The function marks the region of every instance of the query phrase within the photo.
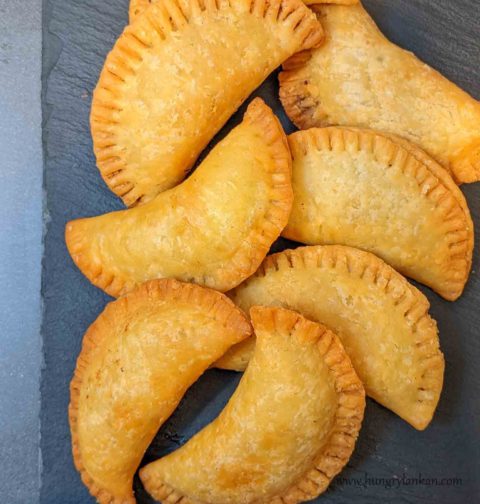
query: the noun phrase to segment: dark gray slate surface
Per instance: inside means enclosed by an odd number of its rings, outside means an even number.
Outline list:
[[[39,464],[39,432],[41,345],[40,331],[41,315],[40,281],[41,277],[42,235],[42,189],[43,167],[41,139],[41,0],[22,0],[22,10],[11,0],[0,0],[0,185],[2,192],[0,205],[0,502],[19,504],[38,502],[40,477]]]
[[[43,282],[45,309],[43,328],[46,367],[42,379],[42,450],[44,463],[41,496],[42,504],[75,504],[93,502],[74,470],[70,453],[70,439],[67,421],[68,387],[84,331],[100,312],[108,298],[88,283],[70,262],[63,240],[64,226],[67,220],[121,208],[120,204],[105,187],[95,167],[88,124],[91,95],[105,56],[126,22],[127,0],[47,0],[44,18],[45,134],[47,207],[51,218],[46,239]],[[479,257],[476,253],[472,278],[463,298],[455,304],[444,302],[427,289],[422,289],[432,302],[432,313],[439,322],[442,345],[447,361],[445,389],[434,423],[425,433],[418,433],[388,411],[370,401],[357,449],[347,469],[318,503],[434,503],[456,504],[480,501],[479,431],[480,391],[477,365],[480,355],[480,345],[478,341],[480,285],[478,273]],[[391,38],[403,46],[411,49],[480,99],[480,16],[477,0],[368,0],[367,6]],[[181,406],[160,433],[146,457],[147,461],[174,449],[217,414],[235,387],[238,375],[212,370],[191,389]],[[279,113],[288,131],[292,130],[281,110],[278,100],[276,78],[272,77],[259,92]],[[476,222],[480,224],[479,185],[464,188]],[[461,484],[437,486],[410,481],[420,476],[430,478],[461,478]],[[139,502],[150,502],[147,496],[138,489]],[[230,123],[238,122],[241,116],[237,114]]]

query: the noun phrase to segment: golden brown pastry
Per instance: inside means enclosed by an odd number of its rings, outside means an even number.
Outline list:
[[[271,110],[259,98],[250,105],[241,124],[216,146],[192,176],[181,185],[157,196],[153,201],[135,208],[98,217],[70,222],[66,230],[66,243],[74,261],[91,282],[113,296],[120,296],[142,282],[155,278],[170,277],[193,282],[223,291],[231,289],[255,272],[288,221],[293,198],[291,183],[291,158],[286,138],[279,122]]]
[[[251,334],[250,325],[241,312],[222,294],[194,285],[181,283],[174,280],[160,280],[146,283],[130,294],[108,305],[104,311],[86,333],[71,387],[71,401],[69,411],[74,460],[83,481],[100,504],[135,504],[132,487],[133,477],[147,448],[160,427],[171,414],[190,385],[217,359],[231,346]]]
[[[130,0],[129,11],[129,19],[131,24],[135,21],[136,17],[143,13],[151,4],[153,0]],[[157,3],[156,0],[152,3]]]
[[[443,385],[444,359],[440,350],[436,323],[429,315],[429,304],[427,299],[398,273],[374,255],[360,250],[341,246],[316,246],[290,250],[268,257],[255,275],[231,293],[231,297],[247,314],[251,307],[257,305],[280,306],[298,311],[308,318],[325,324],[338,334],[369,396],[401,417],[419,430],[427,428],[435,411]],[[234,347],[216,365],[220,367],[239,370],[245,368],[255,346],[254,340],[250,339]]]
[[[307,244],[341,244],[357,247],[375,253],[400,272],[429,286],[445,298],[453,301],[460,296],[468,279],[471,267],[474,242],[474,227],[465,198],[447,171],[417,147],[403,140],[369,130],[330,127],[296,132],[288,138],[293,158],[293,173],[294,203],[288,226],[283,233],[285,237]]]
[[[417,144],[449,170],[458,182],[473,182],[480,179],[480,103],[410,53],[389,42],[379,30],[361,4],[353,6],[319,6],[314,8],[326,32],[326,42],[319,49],[294,55],[284,66],[284,71],[280,76],[280,95],[287,114],[298,127],[305,129],[315,126],[344,125],[370,128],[401,136]]]
[[[93,98],[91,122],[95,153],[100,171],[107,184],[129,206],[146,202],[182,181],[204,148],[242,103],[274,69],[295,52],[317,44],[322,40],[323,31],[314,14],[299,0],[277,0],[267,3],[263,0],[221,0],[214,2],[199,0],[165,0],[152,6],[125,30],[107,59]]]
[[[164,502],[181,502],[185,504],[206,504],[295,503],[315,498],[327,488],[331,480],[344,466],[350,458],[362,421],[365,404],[364,389],[337,337],[323,326],[308,321],[296,313],[282,309],[258,307],[250,311],[258,342],[253,358],[235,393],[220,416],[179,450],[143,468],[140,473],[144,486],[155,498]]]
[[[141,14],[153,3],[158,3],[160,0],[130,0],[130,4],[129,13],[130,22],[134,22],[137,16]],[[327,3],[332,4],[344,4],[348,5],[358,3],[360,0],[303,0],[306,5]]]

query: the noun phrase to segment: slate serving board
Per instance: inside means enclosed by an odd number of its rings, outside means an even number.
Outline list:
[[[69,397],[68,388],[84,332],[110,299],[87,281],[70,261],[63,239],[65,222],[74,218],[99,214],[121,208],[121,204],[104,185],[95,166],[88,121],[92,93],[105,58],[127,21],[127,0],[44,0],[43,100],[46,206],[45,211],[46,230],[42,289],[44,312],[42,332],[44,347],[44,365],[41,384],[41,445],[43,469],[40,503],[45,504],[81,504],[93,502],[73,467],[67,416]],[[422,503],[453,504],[480,501],[479,376],[480,278],[478,274],[479,256],[477,249],[471,280],[463,297],[455,305],[442,300],[428,289],[421,287],[432,303],[432,314],[438,320],[442,346],[447,362],[444,392],[433,423],[426,432],[419,433],[397,417],[372,401],[368,401],[364,425],[354,454],[346,469],[317,502],[328,504]],[[365,0],[366,6],[389,37],[398,44],[412,51],[479,99],[480,95],[480,6],[477,0]],[[238,383],[239,375],[215,370],[207,373],[189,392],[177,411],[161,430],[144,459],[148,461],[177,448],[218,414]],[[277,79],[275,74],[254,94],[262,97],[276,110],[288,133],[294,130],[279,104]],[[480,234],[480,188],[478,184],[463,187]],[[138,503],[153,503],[136,480]],[[239,122],[246,107],[242,107],[219,136]],[[273,247],[278,250],[295,245],[282,240]]]

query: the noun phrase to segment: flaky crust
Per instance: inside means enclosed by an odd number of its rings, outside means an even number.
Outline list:
[[[326,490],[333,477],[340,472],[351,456],[362,421],[365,405],[364,389],[336,335],[321,325],[310,322],[297,313],[279,308],[254,307],[251,312],[254,328],[259,338],[259,351],[254,357],[237,390],[220,417],[176,452],[142,469],[140,475],[145,487],[155,498],[164,502],[181,502],[185,504],[228,504],[240,502],[249,503],[292,504],[313,499]],[[201,482],[202,490],[197,485],[194,473],[202,468],[202,449],[208,449],[220,435],[220,450],[227,450],[223,454],[214,449],[207,457],[216,457],[200,476],[208,479],[207,483]],[[290,436],[298,436],[298,442],[305,445],[295,456],[299,458],[285,468],[282,459]],[[229,451],[230,437],[234,438],[234,447],[240,442],[236,435],[245,436],[243,447],[253,455],[239,456],[239,460]],[[302,390],[282,376],[282,368],[287,376],[298,368],[298,376],[309,375],[306,388]],[[298,418],[287,429],[283,422],[275,431],[278,407],[282,409],[281,417],[300,416],[301,427],[297,429]],[[193,490],[187,494],[167,481],[161,480],[164,473]],[[313,410],[331,419],[317,432],[310,426],[324,423],[324,419],[312,415]],[[253,413],[245,410],[252,400],[261,406]],[[266,478],[278,478],[278,482],[264,485],[262,474],[267,471]],[[307,417],[302,417],[309,408],[296,404],[297,399],[313,406]],[[319,403],[330,399],[332,408],[318,409]],[[326,396],[314,396],[322,388],[329,391]],[[236,429],[236,425],[248,426],[240,435]],[[258,435],[257,428],[266,429],[265,435]],[[179,467],[190,468],[178,476]],[[251,389],[265,383],[269,384],[256,391]],[[250,462],[256,456],[264,462]],[[263,465],[269,459],[271,465],[270,469]],[[278,395],[285,394],[280,406]],[[264,381],[263,375],[274,379]],[[282,476],[276,473],[281,466]],[[288,394],[294,402],[289,404]],[[253,414],[253,424],[248,422]],[[257,438],[263,441],[255,445]],[[318,387],[313,384],[319,379]],[[285,345],[284,338],[290,341]]]
[[[153,201],[135,208],[98,217],[70,222],[66,229],[66,242],[74,262],[93,284],[115,297],[123,294],[144,281],[154,278],[171,277],[226,291],[236,286],[256,270],[287,223],[293,200],[291,181],[291,157],[286,138],[278,120],[271,110],[262,100],[257,98],[249,106],[242,123],[217,145],[192,176],[181,185],[160,195]]]
[[[230,300],[220,293],[191,284],[186,284],[172,280],[158,280],[144,284],[128,295],[108,305],[105,310],[89,328],[84,338],[82,348],[70,387],[71,395],[69,413],[74,461],[84,483],[100,504],[132,504],[136,503],[131,487],[135,468],[112,466],[112,475],[102,463],[102,477],[112,479],[119,478],[116,483],[116,491],[106,487],[87,469],[82,454],[85,449],[98,450],[98,455],[106,459],[106,463],[115,464],[116,459],[126,456],[126,464],[131,456],[137,464],[162,422],[168,418],[189,386],[208,368],[211,363],[231,345],[251,334],[251,327],[244,315]],[[81,422],[87,420],[80,415],[83,388],[90,390],[87,394],[105,394],[105,398],[119,413],[110,415],[109,422],[95,421],[92,426],[91,439],[92,446],[85,446],[79,434]],[[91,366],[95,365],[98,373],[106,373],[112,364],[111,357],[120,345],[123,349],[114,361],[119,373],[116,379],[124,378],[137,359],[141,360],[142,371],[134,375],[135,382],[128,384],[129,394],[126,402],[114,397],[115,380],[109,380],[107,389],[103,391],[99,375],[97,385],[93,390],[88,381]],[[149,364],[144,352],[153,351],[152,338],[163,338],[164,342],[160,342],[165,355],[174,344],[177,357],[171,357],[177,365],[182,365],[182,373],[172,373],[162,377],[161,373],[169,373],[166,369],[144,371]],[[163,334],[159,328],[146,338],[137,327],[138,336],[133,343],[135,354],[128,354],[129,343],[128,334],[130,326],[143,326],[147,334],[155,314],[163,313],[164,305],[175,313],[176,306],[183,317],[178,320],[164,320],[168,334]],[[139,401],[143,400],[140,389],[146,384],[151,390],[152,402],[160,411],[152,413],[152,405],[145,409],[140,420],[146,423],[155,415],[153,428],[148,427],[148,435],[142,429],[147,427],[130,423],[138,412],[129,411],[127,403],[136,393]],[[176,323],[185,323],[185,331],[192,331],[187,326],[188,317],[197,317],[198,325],[210,324],[209,334],[203,334],[199,328],[197,341],[167,341]],[[167,378],[171,390],[175,390],[175,395],[163,401],[155,396],[154,383],[164,383]],[[135,454],[123,454],[122,441],[131,440],[141,445]],[[206,355],[198,357],[195,346],[202,342]],[[100,369],[97,362],[102,350],[108,350],[108,356],[102,358]],[[158,352],[158,362],[165,358],[164,354]],[[111,429],[109,436],[104,436],[103,429]],[[124,482],[120,477],[131,469]],[[144,404],[137,404],[137,408],[145,408]],[[100,418],[102,413],[91,411]],[[112,441],[106,446],[106,439]],[[139,385],[138,380],[146,381]]]
[[[318,50],[304,51],[295,55],[284,64],[284,70],[280,75],[280,98],[290,119],[300,128],[335,125],[365,127],[399,135],[417,144],[448,169],[458,183],[474,182],[480,179],[480,103],[411,54],[388,41],[379,30],[361,4],[353,6],[318,6],[314,8],[326,32],[326,41]]]
[[[290,221],[283,234],[287,238],[313,245],[338,243],[357,247],[374,252],[401,272],[429,286],[449,301],[456,300],[462,293],[470,273],[474,243],[474,227],[465,198],[447,171],[420,149],[404,139],[375,131],[352,128],[330,127],[296,132],[289,137],[293,160],[293,183],[295,198]],[[340,213],[335,209],[341,200],[347,202]],[[411,203],[418,199],[418,204],[412,211]],[[362,225],[354,228],[358,220]]]
[[[255,275],[229,294],[235,303],[246,312],[253,306],[260,304],[287,308],[299,311],[312,320],[322,321],[338,334],[365,386],[367,394],[420,430],[426,429],[433,416],[443,387],[444,359],[440,350],[437,326],[429,314],[430,305],[426,297],[397,272],[373,254],[349,247],[339,246],[313,246],[286,251],[268,257]],[[228,353],[217,365],[222,368],[241,370],[234,365],[249,360],[253,347],[252,340],[246,340]]]
[[[299,0],[222,0],[215,2],[200,0],[166,0],[151,6],[126,29],[107,58],[93,97],[91,117],[91,128],[97,164],[106,183],[129,206],[150,201],[158,194],[179,184],[186,176],[201,152],[242,103],[274,69],[295,52],[320,44],[324,33],[314,14]]]

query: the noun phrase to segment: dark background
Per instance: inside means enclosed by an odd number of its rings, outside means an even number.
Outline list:
[[[122,208],[121,203],[104,185],[95,166],[89,130],[89,113],[91,96],[106,55],[127,22],[127,0],[45,0],[44,13],[43,99],[46,207],[45,217],[46,229],[42,292],[44,305],[43,336],[45,365],[42,374],[41,445],[43,464],[41,504],[76,504],[93,502],[73,467],[67,416],[69,397],[68,387],[85,330],[101,311],[109,298],[89,283],[70,261],[63,239],[64,225],[69,220]],[[480,502],[479,371],[480,282],[478,274],[479,256],[476,252],[471,280],[463,297],[454,304],[444,301],[427,289],[422,287],[432,304],[432,314],[439,322],[441,342],[447,363],[444,391],[435,419],[426,432],[419,433],[397,417],[372,401],[368,401],[364,424],[356,450],[346,469],[317,502],[341,504],[348,502],[371,504],[386,502],[396,504]],[[364,3],[387,35],[398,44],[410,50],[475,96],[480,99],[480,6],[478,0],[369,0]],[[217,415],[234,389],[240,377],[234,373],[210,371],[189,392],[177,411],[160,432],[145,459],[150,460],[176,448]],[[289,133],[294,130],[280,107],[276,75],[272,76],[257,92],[275,109]],[[479,232],[480,218],[480,185],[463,187]],[[418,478],[420,474],[425,478],[461,478],[461,485],[443,486],[410,483],[402,478]],[[153,503],[136,483],[139,503]],[[245,105],[232,119],[222,135],[242,118]],[[365,474],[370,478],[387,478],[387,482],[365,482]],[[286,246],[286,241],[275,245],[276,251]],[[342,478],[359,478],[358,482],[346,482]]]

